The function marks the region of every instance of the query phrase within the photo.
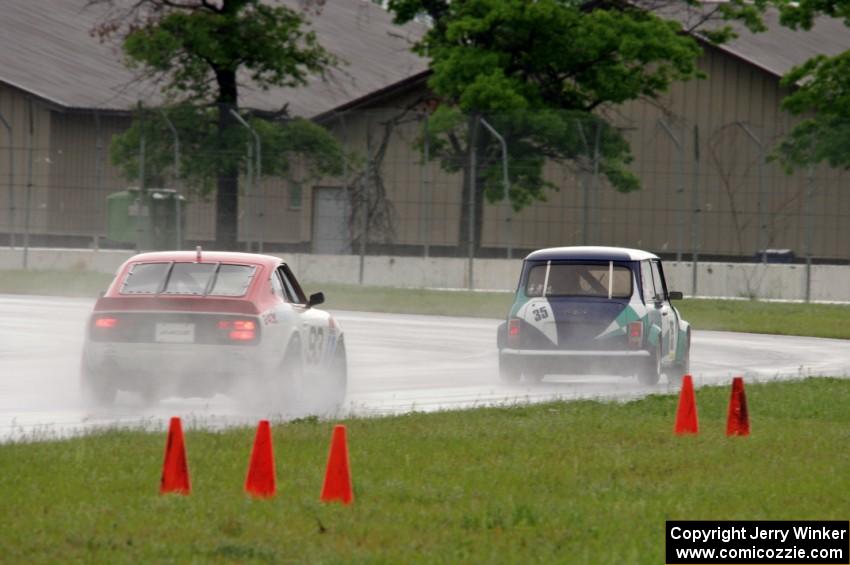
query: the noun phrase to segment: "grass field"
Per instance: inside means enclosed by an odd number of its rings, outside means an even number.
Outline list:
[[[850,339],[850,305],[836,305],[765,302],[750,300],[721,300],[688,299],[674,303],[685,319],[697,330],[720,330],[787,335],[798,335]],[[325,284],[316,287],[325,291],[328,308],[405,313],[417,313],[500,318],[505,318],[514,296],[509,293],[396,289]]]
[[[685,317],[696,330],[723,330],[773,334],[796,335],[850,339],[850,305],[779,303],[737,300],[712,300],[690,299],[675,303]],[[330,309],[500,318],[505,316],[512,300],[511,293],[379,288],[350,285],[305,283],[307,292],[324,291],[327,299],[325,307]],[[94,297],[110,283],[112,276],[78,271],[64,272],[0,271],[0,293],[54,294],[68,296],[85,296]]]
[[[38,563],[61,561],[106,563],[192,561],[268,563],[301,562],[480,562],[663,563],[665,519],[847,519],[850,514],[850,409],[850,380],[812,379],[802,381],[746,385],[754,433],[748,438],[725,438],[726,387],[697,390],[701,435],[680,438],[671,434],[677,398],[657,395],[627,404],[579,402],[352,420],[347,423],[356,500],[350,507],[318,503],[332,423],[310,420],[274,425],[273,432],[280,494],[272,500],[251,500],[241,493],[255,429],[186,432],[186,440],[194,493],[187,497],[156,494],[165,443],[165,432],[113,430],[71,440],[0,444],[0,561]]]
[[[110,275],[82,270],[62,271],[36,271],[14,270],[0,270],[0,293],[23,294],[38,294],[80,297],[96,297],[100,291],[105,290],[114,277]]]

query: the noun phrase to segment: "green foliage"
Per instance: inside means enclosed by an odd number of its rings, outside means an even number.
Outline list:
[[[654,97],[665,90],[671,82],[697,76],[695,61],[701,51],[693,39],[681,33],[680,25],[627,5],[590,8],[580,3],[549,0],[530,2],[523,0],[391,0],[390,7],[399,22],[407,22],[418,14],[428,14],[435,24],[415,49],[431,58],[433,72],[428,85],[445,103],[430,120],[429,133],[435,155],[449,171],[463,169],[468,152],[470,116],[482,116],[506,138],[510,153],[511,201],[516,209],[545,198],[545,189],[550,186],[542,177],[546,158],[585,167],[594,156],[598,129],[600,170],[616,189],[625,192],[639,188],[637,178],[625,168],[631,159],[628,142],[597,110],[604,106],[618,104],[641,97]],[[477,147],[482,165],[477,177],[483,181],[485,193],[491,201],[502,197],[499,144],[489,133],[481,132]]]
[[[220,10],[194,9],[190,11],[172,10],[140,27],[132,29],[125,39],[123,46],[130,67],[141,67],[166,79],[164,90],[178,100],[205,101],[221,97],[222,76],[228,72],[245,71],[256,86],[266,89],[272,86],[297,87],[305,84],[310,73],[322,73],[327,66],[334,64],[335,59],[319,45],[313,32],[304,31],[305,20],[301,14],[285,6],[264,4],[257,0],[225,0]]]
[[[345,158],[342,148],[335,137],[326,129],[309,120],[303,119],[295,119],[280,123],[254,118],[250,123],[261,137],[263,149],[263,173],[278,176],[287,176],[290,172],[289,156],[299,154],[303,157],[309,170],[317,174],[342,175]]]
[[[834,167],[850,168],[850,156],[846,149],[850,140],[850,50],[834,56],[818,55],[791,70],[782,80],[782,85],[793,90],[782,102],[783,108],[798,116],[806,116],[775,149],[773,157],[781,161],[789,173],[798,168],[825,162]],[[817,16],[843,18],[845,25],[850,26],[850,0],[776,0],[782,24],[793,29],[811,30]]]
[[[793,29],[802,28],[808,30],[812,27],[815,17],[822,15],[838,18],[843,18],[845,25],[850,26],[850,1],[846,0],[774,0],[780,9],[781,23]]]
[[[834,57],[818,56],[793,69],[782,80],[783,85],[795,89],[782,102],[783,107],[796,115],[812,115],[795,126],[791,132],[780,144],[775,153],[788,170],[825,161],[832,167],[850,167],[850,156],[846,149],[850,140],[850,52],[845,52]]]
[[[545,200],[546,188],[557,188],[543,177],[543,169],[546,159],[566,162],[589,169],[595,148],[597,128],[599,132],[600,169],[618,190],[627,192],[638,188],[638,178],[625,167],[632,160],[628,144],[619,132],[604,120],[584,112],[541,109],[537,110],[519,110],[486,117],[487,121],[506,138],[509,150],[510,200],[517,211],[535,200]],[[463,170],[466,164],[461,147],[467,144],[468,118],[458,107],[440,106],[429,120],[428,133],[432,157],[440,159],[443,168],[451,172]],[[479,183],[490,202],[502,199],[504,190],[501,163],[501,147],[483,133],[484,139],[479,145]]]
[[[459,104],[464,111],[489,114],[528,109],[591,110],[603,103],[620,103],[641,96],[653,96],[667,87],[671,81],[691,77],[695,72],[694,62],[700,52],[694,40],[679,35],[680,26],[639,10],[583,10],[579,7],[552,0],[529,2],[522,0],[469,0],[450,3],[451,15],[444,34],[428,33],[423,42],[434,62],[434,76],[430,84],[437,94]]]
[[[138,115],[129,129],[114,137],[110,150],[111,158],[128,179],[139,179],[140,137],[145,136],[145,186],[167,186],[175,173],[174,164],[174,137],[165,118],[171,121],[178,133],[180,144],[180,177],[200,195],[207,195],[215,189],[215,182],[221,171],[244,170],[249,166],[248,151],[254,151],[254,138],[246,128],[242,127],[219,130],[218,108],[184,104],[163,110],[144,110],[144,120]],[[309,174],[338,174],[342,172],[343,152],[335,137],[324,128],[308,120],[295,119],[282,122],[251,118],[248,122],[261,138],[263,175],[286,176],[290,173],[292,156],[299,154],[303,156]]]
[[[737,21],[741,23],[750,31],[754,33],[766,31],[766,27],[763,21],[763,14],[771,0],[729,0],[725,2],[714,4],[708,4],[710,9],[717,10],[719,18],[724,21]],[[729,24],[711,29],[699,28],[700,35],[715,43],[724,43],[738,36]],[[698,6],[703,5],[699,0],[684,0],[688,4]]]
[[[250,79],[252,86],[266,91],[271,87],[301,87],[311,75],[320,75],[338,61],[318,44],[315,34],[307,30],[304,15],[287,7],[257,0],[223,0],[219,2],[172,2],[168,0],[147,0],[133,5],[96,28],[95,33],[104,36],[124,30],[123,47],[128,65],[159,81],[169,104],[168,117],[179,133],[181,148],[180,173],[190,189],[205,195],[218,189],[220,198],[216,228],[217,238],[224,247],[235,245],[237,217],[236,177],[248,165],[246,144],[254,145],[250,134],[231,114],[239,105],[239,80]],[[286,105],[275,117],[254,112],[250,121],[262,140],[262,174],[285,175],[290,171],[290,156],[296,153],[305,155],[308,175],[340,172],[343,153],[333,137],[320,127],[302,120],[287,120]],[[140,144],[143,133],[145,142],[144,185],[165,184],[166,171],[173,166],[173,136],[161,112],[146,112],[137,116],[131,128],[115,138],[111,150],[112,159],[128,178],[138,179]]]

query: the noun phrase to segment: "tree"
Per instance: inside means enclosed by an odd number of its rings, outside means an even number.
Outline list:
[[[825,161],[832,167],[850,168],[850,154],[847,149],[850,138],[850,50],[834,56],[819,55],[794,68],[782,78],[782,84],[794,90],[782,100],[782,107],[797,116],[808,116],[795,126],[778,147],[777,154],[789,171],[801,166],[812,165]],[[846,0],[803,0],[793,3],[786,0],[777,0],[781,16],[781,23],[793,29],[803,28],[810,31],[816,17],[820,15],[843,18],[845,25],[850,26],[850,3]]]
[[[296,87],[305,85],[309,76],[323,73],[338,61],[320,46],[313,32],[306,30],[305,15],[283,6],[257,0],[134,0],[129,3],[112,0],[90,0],[90,4],[108,5],[109,11],[93,32],[102,38],[119,35],[128,64],[159,84],[171,108],[167,114],[178,130],[184,147],[182,172],[202,194],[216,193],[216,244],[225,250],[237,247],[238,179],[246,144],[251,141],[250,135],[231,113],[239,108],[240,79],[249,78],[253,86],[267,91],[270,87]],[[263,173],[276,174],[287,171],[289,153],[318,151],[312,164],[321,172],[337,173],[341,170],[342,152],[329,133],[308,121],[290,119],[285,105],[276,113],[252,112],[251,125],[262,137]],[[130,130],[115,140],[111,155],[127,174],[138,174],[137,151],[133,151],[144,129],[147,151],[145,176],[160,174],[170,160],[172,136],[156,113],[154,119],[136,120]],[[158,127],[161,135],[151,135]]]
[[[139,148],[143,135],[146,143],[143,186],[166,186],[169,175],[174,174],[174,138],[168,122],[177,130],[182,148],[181,152],[180,173],[182,177],[190,180],[197,192],[203,195],[215,192],[220,171],[249,168],[246,147],[255,145],[251,133],[243,127],[229,129],[223,134],[219,133],[218,109],[214,107],[181,104],[164,108],[142,109],[145,117],[137,116],[129,129],[114,138],[110,150],[111,160],[120,165],[127,178],[138,179],[142,173],[139,158]],[[344,155],[336,139],[325,129],[308,120],[298,118],[281,120],[249,115],[247,122],[260,136],[262,148],[262,174],[272,176],[288,177],[294,174],[289,156],[300,154],[307,173],[322,174],[340,174]]]
[[[479,127],[482,116],[505,137],[510,153],[511,204],[516,210],[545,197],[546,189],[552,187],[543,177],[543,165],[547,159],[575,165],[594,160],[599,170],[618,191],[627,192],[639,188],[638,178],[626,168],[631,159],[628,142],[605,115],[604,108],[641,97],[654,98],[672,82],[697,76],[695,62],[701,51],[694,39],[683,33],[680,24],[667,21],[630,3],[547,0],[389,0],[397,22],[403,23],[425,13],[434,24],[414,49],[431,59],[430,89],[443,101],[428,123],[432,153],[447,170],[464,172],[461,221],[461,239],[468,233],[468,208],[474,197],[479,211],[484,198],[496,202],[503,194],[498,142]],[[474,195],[470,183],[470,153],[474,147],[477,160],[474,175]],[[477,214],[474,239],[480,241],[481,213]]]

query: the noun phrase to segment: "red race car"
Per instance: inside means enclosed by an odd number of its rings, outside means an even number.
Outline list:
[[[118,390],[138,392],[150,402],[166,396],[208,396],[220,392],[247,391],[255,399],[270,401],[275,408],[318,411],[334,410],[343,402],[346,390],[347,366],[343,332],[331,315],[314,307],[325,300],[321,292],[307,298],[288,266],[279,257],[246,253],[200,251],[191,252],[158,252],[139,254],[126,261],[104,295],[97,300],[89,320],[81,364],[81,384],[84,397],[96,405],[113,404]]]

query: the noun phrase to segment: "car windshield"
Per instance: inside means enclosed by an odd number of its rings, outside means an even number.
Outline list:
[[[139,263],[133,265],[124,282],[120,292],[124,294],[160,294],[231,296],[243,296],[247,291],[256,270],[256,266],[214,263]]]
[[[525,288],[526,295],[530,297],[551,296],[581,296],[611,298],[629,298],[632,293],[632,272],[627,266],[610,263],[558,263],[548,262],[532,266],[528,272]]]

